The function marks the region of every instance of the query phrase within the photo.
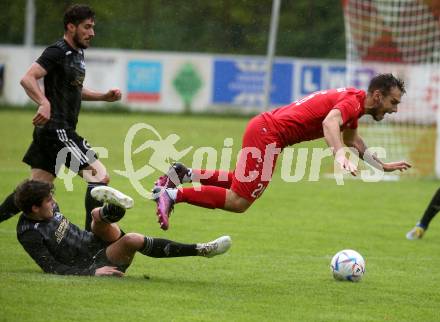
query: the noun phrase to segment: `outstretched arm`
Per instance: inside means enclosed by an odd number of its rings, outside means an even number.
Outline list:
[[[411,165],[405,161],[402,161],[386,163],[383,162],[368,150],[368,148],[359,134],[358,134],[356,129],[347,129],[343,131],[343,139],[345,144],[349,147],[356,149],[359,153],[359,157],[366,162],[376,168],[383,171],[387,172],[391,172],[397,170],[404,171],[411,167]]]
[[[38,80],[44,77],[47,73],[47,72],[42,66],[37,63],[33,63],[28,70],[21,80],[20,83],[24,89],[27,95],[38,105],[38,109],[32,121],[34,125],[42,125],[49,121],[51,112],[51,107],[50,103],[42,91],[38,83]]]
[[[82,92],[82,100],[87,101],[103,101],[112,102],[117,101],[121,99],[121,91],[117,88],[111,89],[109,90],[105,93],[97,92],[83,87]]]
[[[348,171],[355,176],[357,171],[357,166],[348,160],[345,155],[344,146],[341,136],[341,131],[340,129],[343,123],[342,117],[341,113],[339,109],[332,109],[324,120],[322,124],[323,127],[324,137],[327,144],[332,150],[335,157],[336,162],[344,169]]]

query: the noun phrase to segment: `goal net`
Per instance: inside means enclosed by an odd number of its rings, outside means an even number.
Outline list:
[[[360,130],[368,145],[372,147],[383,147],[386,151],[386,160],[406,160],[413,164],[413,168],[407,175],[424,176],[440,176],[440,153],[436,160],[436,151],[440,151],[436,146],[438,136],[436,126],[439,117],[437,111],[440,106],[440,0],[343,0],[347,53],[347,81],[350,86],[366,89],[371,78],[378,73],[392,73],[405,81],[407,93],[403,97],[397,113],[386,117],[382,122],[376,122],[369,118],[361,122]]]

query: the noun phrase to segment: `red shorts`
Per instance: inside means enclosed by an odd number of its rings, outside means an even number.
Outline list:
[[[277,135],[268,125],[263,116],[259,115],[250,120],[244,134],[242,144],[242,148],[232,180],[231,190],[251,202],[260,197],[269,183],[272,177],[278,155],[280,154],[282,145]]]

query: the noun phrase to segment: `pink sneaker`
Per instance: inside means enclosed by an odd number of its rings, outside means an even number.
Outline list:
[[[169,218],[174,207],[174,202],[168,194],[166,190],[162,188],[160,192],[159,191],[160,188],[157,188],[152,192],[158,194],[158,196],[155,200],[157,205],[156,212],[158,219],[158,223],[160,224],[160,228],[164,230],[167,230],[169,226]]]
[[[161,176],[155,181],[154,186],[157,187],[163,187],[165,188],[168,184],[169,179],[167,175],[165,174]]]
[[[186,175],[186,179],[189,180],[190,174],[189,175],[189,170],[186,166],[181,163],[176,162],[169,168],[168,172],[157,179],[155,183],[155,187],[172,188],[177,188],[175,187],[181,184],[182,184],[185,177]]]

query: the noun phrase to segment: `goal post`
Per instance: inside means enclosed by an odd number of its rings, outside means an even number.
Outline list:
[[[440,133],[437,129],[437,124],[440,119],[439,111],[440,103],[440,1],[436,0],[342,0],[343,5],[346,35],[347,83],[351,86],[366,89],[371,78],[377,73],[392,73],[405,81],[407,93],[403,96],[398,113],[387,117],[381,122],[375,122],[370,119],[364,120],[360,123],[362,134],[370,146],[383,147],[387,153],[387,160],[407,160],[415,166],[408,175],[440,177]]]

